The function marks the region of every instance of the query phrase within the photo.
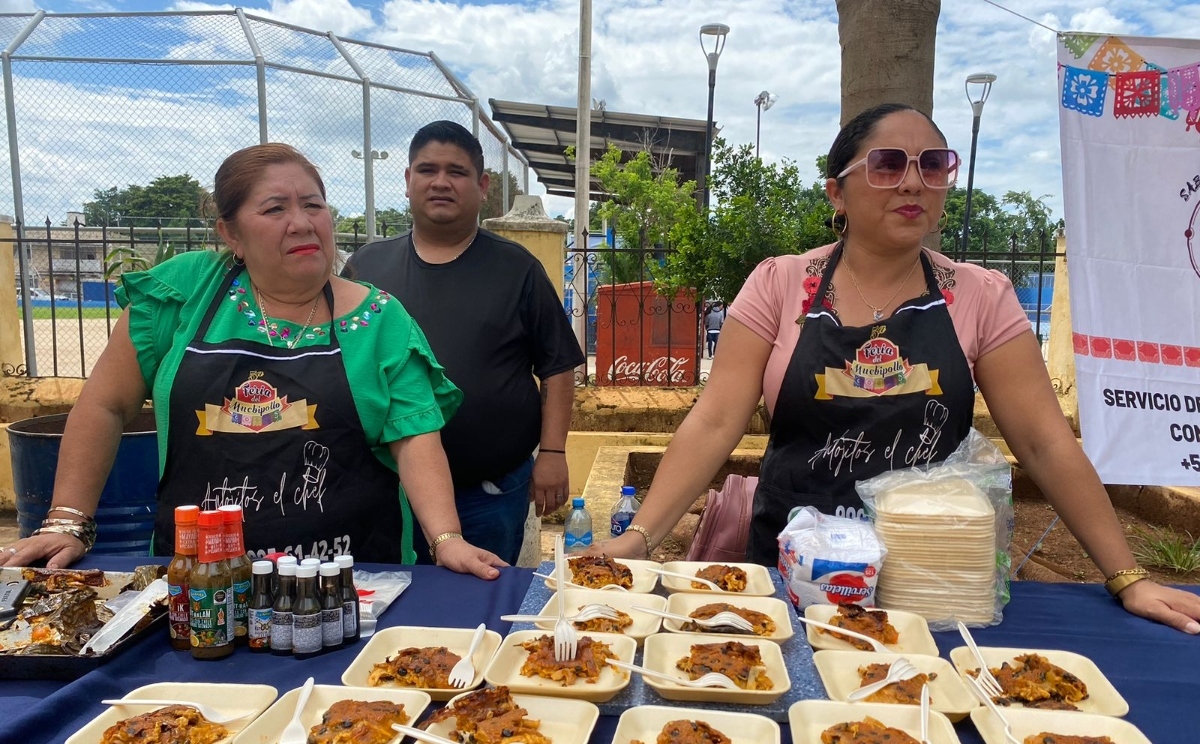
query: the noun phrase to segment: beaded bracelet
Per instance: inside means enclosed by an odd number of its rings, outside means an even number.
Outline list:
[[[631,525],[626,526],[625,531],[633,531],[642,535],[645,541],[647,559],[649,559],[653,549],[652,544],[652,539],[648,529],[640,525]]]

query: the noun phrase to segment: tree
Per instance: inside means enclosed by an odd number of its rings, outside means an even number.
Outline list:
[[[1046,203],[1049,196],[1033,197],[1029,191],[1007,191],[1001,199],[975,188],[972,195],[972,208],[968,246],[966,259],[980,263],[986,256],[989,266],[1005,271],[1015,285],[1020,285],[1028,273],[1029,263],[1017,263],[1010,259],[1006,261],[1000,256],[1013,252],[1034,254],[1041,251],[1045,240],[1046,250],[1054,251],[1055,231],[1063,226],[1063,219],[1055,220],[1052,211]],[[965,190],[955,186],[948,192],[945,206],[947,225],[941,236],[941,250],[948,255],[957,258],[961,251],[961,231],[965,209]]]
[[[407,231],[412,226],[412,218],[410,206],[406,205],[402,209],[390,208],[376,211],[376,231],[381,235],[388,237],[398,235]],[[352,234],[357,232],[365,237],[366,224],[364,215],[360,214],[343,217],[335,221],[335,232]]]
[[[938,18],[940,14],[940,0],[837,0],[839,38],[841,47],[841,121],[843,125],[863,111],[881,103],[896,102],[908,104],[928,115],[932,115],[934,59]]]
[[[127,227],[172,227],[203,226],[211,193],[187,173],[180,175],[159,177],[146,186],[131,184],[124,189],[112,188],[93,191],[93,201],[85,202],[83,207],[86,223],[93,225],[107,225]]]
[[[666,269],[659,277],[668,291],[692,286],[706,299],[729,301],[733,299],[752,270],[763,260],[771,256],[800,253],[834,241],[835,237],[825,222],[833,212],[824,191],[823,180],[805,185],[796,165],[790,162],[766,163],[754,155],[754,145],[746,144],[734,148],[718,137],[714,143],[714,167],[711,175],[713,204],[708,221],[697,215],[676,230],[677,249],[668,259]]]
[[[616,283],[650,280],[662,273],[662,261],[672,236],[678,225],[690,223],[699,218],[693,193],[697,190],[695,181],[680,183],[677,169],[655,165],[649,152],[644,150],[625,161],[622,150],[611,145],[604,155],[592,165],[591,172],[609,198],[597,207],[598,216],[607,220],[616,237],[617,246],[607,246],[598,253],[602,281]],[[574,159],[574,149],[569,148],[567,158]]]
[[[516,196],[525,193],[520,187],[514,174],[510,171],[506,176],[488,168],[484,170],[489,176],[489,188],[482,205],[480,220],[503,216],[508,212]],[[503,198],[503,185],[505,176],[507,177],[509,188],[509,198],[506,205]]]

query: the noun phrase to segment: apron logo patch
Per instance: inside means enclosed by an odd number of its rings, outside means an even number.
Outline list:
[[[292,428],[313,429],[320,428],[315,419],[316,405],[308,405],[305,399],[289,403],[286,395],[280,396],[276,387],[265,380],[262,372],[251,372],[246,381],[236,387],[232,399],[226,398],[221,406],[207,404],[204,411],[196,411],[199,422],[197,436],[206,436],[218,431],[229,433],[258,433]]]
[[[899,347],[887,338],[873,334],[872,338],[857,349],[854,360],[846,362],[843,369],[826,367],[824,373],[815,375],[819,387],[814,398],[821,400],[830,400],[837,396],[863,398],[924,392],[928,395],[940,395],[942,392],[938,384],[938,370],[929,370],[925,363],[913,365],[901,355]]]

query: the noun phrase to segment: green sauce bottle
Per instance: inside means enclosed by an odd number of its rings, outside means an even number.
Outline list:
[[[219,507],[224,519],[224,532],[226,553],[230,568],[232,583],[232,590],[229,596],[229,629],[230,640],[237,645],[246,645],[248,641],[248,607],[251,590],[251,561],[245,552],[243,532],[243,512],[241,506],[232,505]]]
[[[202,511],[198,516],[198,560],[189,577],[189,590],[190,641],[193,659],[218,659],[231,655],[233,648],[227,635],[227,603],[232,581],[225,550],[223,531],[223,515],[217,511]]]

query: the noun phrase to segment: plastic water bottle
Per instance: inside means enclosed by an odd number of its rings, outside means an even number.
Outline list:
[[[572,509],[565,523],[565,533],[564,537],[565,549],[567,553],[576,553],[586,551],[592,544],[592,518],[585,508],[584,498],[575,497],[572,502]]]
[[[612,510],[610,519],[611,537],[616,538],[623,534],[630,524],[639,507],[636,497],[636,489],[632,486],[623,486],[621,490],[621,497]]]

